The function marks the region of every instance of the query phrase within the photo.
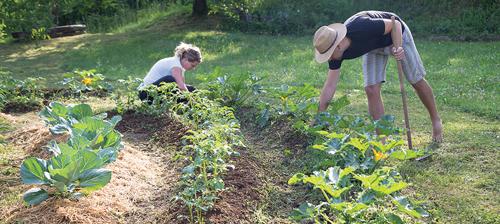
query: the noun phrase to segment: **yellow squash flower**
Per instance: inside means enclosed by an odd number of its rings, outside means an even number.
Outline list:
[[[389,156],[385,154],[382,154],[382,152],[378,152],[374,149],[372,149],[374,153],[375,157],[375,160],[376,162],[380,160],[382,156],[382,159],[386,158]]]
[[[287,98],[281,97],[282,100],[287,101]]]
[[[86,84],[86,85],[91,84],[92,80],[92,78],[86,78],[81,81]]]

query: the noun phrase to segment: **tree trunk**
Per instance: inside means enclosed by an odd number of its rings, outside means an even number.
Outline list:
[[[207,15],[208,13],[207,0],[194,0],[193,9],[193,15]]]
[[[58,15],[59,7],[58,0],[53,0],[53,2],[55,5],[56,6],[52,7],[50,11],[53,16],[54,14],[54,18],[53,23],[56,27],[57,26],[59,21],[58,20]]]

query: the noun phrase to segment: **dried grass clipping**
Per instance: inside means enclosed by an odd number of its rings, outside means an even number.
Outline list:
[[[36,206],[25,207],[22,201],[4,210],[2,216],[6,222],[10,222],[17,221],[19,217],[23,222],[32,223],[114,223],[121,221],[120,218],[135,211],[137,208],[134,204],[135,200],[151,197],[152,191],[158,181],[160,169],[157,164],[148,157],[129,144],[125,144],[125,148],[119,152],[119,159],[104,168],[112,170],[112,178],[109,184],[97,191],[93,192],[88,196],[78,199],[74,198],[66,199],[49,199]]]
[[[31,123],[26,126],[16,131],[10,133],[5,136],[5,140],[15,143],[17,145],[22,145],[24,152],[27,157],[35,157],[46,160],[50,159],[53,155],[53,153],[47,150],[46,147],[50,141],[54,140],[58,143],[63,141],[65,143],[70,136],[68,132],[58,135],[54,135],[50,132],[48,127],[45,127],[45,123]]]

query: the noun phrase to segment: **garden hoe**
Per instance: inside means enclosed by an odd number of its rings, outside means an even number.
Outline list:
[[[402,65],[400,60],[397,60],[398,72],[399,74],[400,86],[402,97],[404,113],[406,127],[407,131],[408,143],[409,149],[412,150],[411,134],[409,121],[407,108],[405,92],[404,87],[404,82],[402,74]],[[396,34],[397,27],[396,26],[395,22],[395,18],[393,15],[391,18],[392,22],[393,32],[392,31],[393,46],[397,49],[401,46],[397,39]]]

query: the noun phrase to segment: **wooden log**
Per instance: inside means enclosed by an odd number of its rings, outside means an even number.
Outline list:
[[[77,32],[80,31],[85,31],[87,26],[83,25],[68,25],[66,26],[59,26],[50,28],[45,32],[48,34],[52,37],[58,37],[62,36],[75,35],[85,33],[83,32]],[[14,38],[18,38],[29,37],[31,34],[31,32],[25,32],[16,32],[12,33],[12,37]],[[69,35],[64,35],[67,34]]]

